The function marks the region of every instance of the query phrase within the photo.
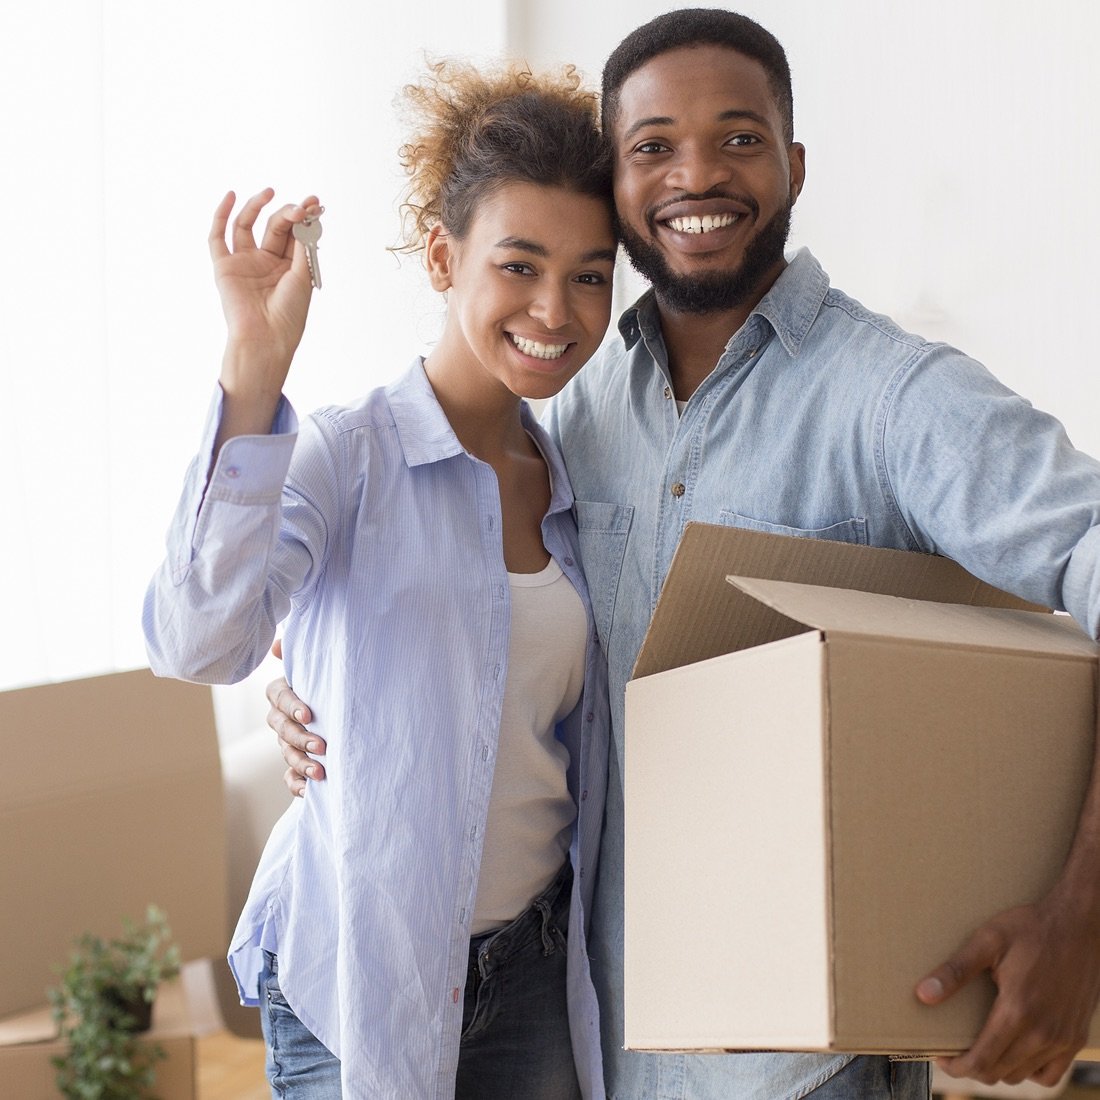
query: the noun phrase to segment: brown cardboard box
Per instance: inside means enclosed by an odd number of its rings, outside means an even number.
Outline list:
[[[912,992],[917,980],[959,946],[970,930],[998,911],[1041,895],[1058,873],[1071,841],[1090,770],[1096,726],[1097,648],[1067,617],[1039,614],[938,558],[696,525],[685,532],[626,696],[626,1043],[635,1049],[757,1049],[916,1053],[959,1051],[969,1046],[988,1010],[994,990],[983,978],[937,1009],[922,1006]],[[1100,1041],[1095,1020],[1089,1045]]]
[[[27,761],[0,804],[0,875],[5,899],[0,907],[0,1019],[42,1009],[76,938],[87,931],[109,938],[121,933],[123,917],[140,920],[151,902],[165,911],[184,960],[224,957],[226,940],[225,825],[219,753],[210,688],[155,677],[146,669],[0,693],[0,720],[8,746],[21,746]],[[17,1066],[37,1081],[50,1066],[42,1043],[17,1048],[9,1042],[0,1049],[0,1095],[33,1096],[11,1084]],[[166,1034],[165,1048],[172,1050],[173,1079],[190,1080],[191,1038],[188,1032]],[[192,1096],[181,1083],[170,1096]]]
[[[53,1057],[64,1054],[65,1044],[56,1038],[41,1038],[56,1035],[48,1008],[0,1020],[0,1095],[16,1100],[58,1100],[62,1095],[56,1087],[56,1070],[51,1061]],[[159,992],[154,1008],[154,1025],[142,1040],[160,1046],[166,1057],[155,1062],[156,1082],[154,1092],[159,1100],[194,1100],[196,1092],[195,1039],[188,1005],[180,982],[165,983]]]

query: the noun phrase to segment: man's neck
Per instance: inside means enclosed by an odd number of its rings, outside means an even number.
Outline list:
[[[769,277],[761,281],[759,290],[745,301],[731,308],[700,313],[680,312],[672,309],[657,296],[656,302],[675,398],[679,401],[686,401],[713,370],[730,340],[743,325],[786,266],[784,260]]]
[[[740,329],[751,312],[752,307],[703,314],[679,313],[662,308],[658,301],[658,311],[675,398],[680,401],[687,401],[717,364],[733,334]]]

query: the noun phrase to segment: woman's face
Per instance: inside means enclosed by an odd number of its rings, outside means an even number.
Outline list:
[[[612,277],[616,246],[609,203],[565,189],[522,182],[507,182],[480,202],[466,236],[460,241],[438,230],[429,239],[427,260],[434,287],[448,294],[447,322],[438,352],[444,352],[449,362],[470,372],[470,383],[505,389],[518,396],[536,399],[553,396],[576,374],[601,343],[611,315]]]

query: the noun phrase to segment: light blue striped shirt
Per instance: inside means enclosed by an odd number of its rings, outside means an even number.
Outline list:
[[[287,679],[314,712],[313,729],[328,742],[325,783],[311,785],[274,827],[231,945],[230,958],[245,1003],[257,1003],[262,948],[278,953],[281,989],[303,1023],[341,1059],[345,1098],[440,1098],[453,1096],[472,916],[506,675],[510,614],[497,481],[491,467],[463,451],[417,362],[400,380],[352,407],[321,409],[300,426],[284,399],[269,437],[238,437],[225,443],[206,484],[221,405],[217,397],[168,537],[168,557],[150,585],[143,617],[151,664],[156,673],[203,682],[236,682],[259,664],[283,619]],[[570,753],[569,786],[579,809],[570,851],[575,873],[569,932],[569,1009],[578,1073],[586,1097],[603,1097],[598,1011],[588,967],[584,925],[591,901],[607,769],[606,675],[589,609],[586,681],[581,703],[557,731]],[[587,603],[567,477],[556,450],[525,408],[525,425],[548,459],[553,497],[543,524],[544,544]]]

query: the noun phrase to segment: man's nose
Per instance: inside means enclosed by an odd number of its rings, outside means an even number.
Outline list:
[[[731,160],[718,149],[690,146],[679,149],[666,177],[666,186],[692,194],[704,194],[712,188],[730,182],[733,170]]]

